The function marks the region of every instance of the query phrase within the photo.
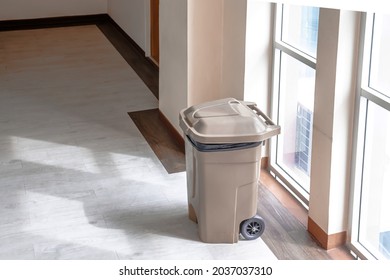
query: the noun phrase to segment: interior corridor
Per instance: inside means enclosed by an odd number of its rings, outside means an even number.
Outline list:
[[[249,242],[241,241],[237,245],[206,244],[199,241],[196,225],[187,218],[186,178],[184,172],[168,174],[128,115],[129,112],[158,108],[158,101],[128,64],[95,25],[84,26],[0,32],[0,255],[1,259],[277,259],[261,239]]]

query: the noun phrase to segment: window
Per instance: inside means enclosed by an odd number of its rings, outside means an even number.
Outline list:
[[[304,201],[308,200],[310,181],[311,151],[314,100],[316,59],[318,30],[319,8],[287,5],[278,5],[277,10],[274,49],[274,73],[273,118],[277,120],[282,129],[281,133],[272,143],[271,170]]]
[[[390,15],[385,15],[367,15],[366,20],[364,39],[364,50],[361,57],[362,65],[360,87],[358,99],[359,105],[358,109],[359,115],[356,127],[357,131],[355,142],[355,170],[353,188],[354,192],[353,199],[352,245],[364,258],[390,259],[390,206],[388,202],[390,198],[390,85],[389,77],[390,73],[390,55],[388,51],[390,44]]]
[[[371,60],[370,70],[369,77],[369,87],[373,89],[387,97],[390,97],[390,81],[389,77],[390,63],[390,55],[388,50],[390,49],[390,16],[376,15],[373,21],[372,47]]]
[[[319,9],[310,7],[290,6],[284,5],[283,7],[281,40],[289,44],[295,48],[304,52],[313,57],[316,57],[317,42],[318,28],[318,19]]]

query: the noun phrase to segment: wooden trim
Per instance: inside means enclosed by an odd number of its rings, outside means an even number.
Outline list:
[[[269,164],[269,157],[262,157],[261,160],[261,169],[263,169],[268,170]]]
[[[192,204],[189,203],[188,206],[188,216],[190,220],[196,223],[198,223],[198,222],[197,218],[196,213],[192,205]]]
[[[154,63],[152,63],[146,56],[145,58],[145,53],[131,37],[122,30],[120,26],[116,24],[114,20],[108,16],[106,22],[100,23],[96,25],[100,30],[106,37],[126,61],[133,69],[143,81],[155,96],[158,100],[159,96],[159,70]]]
[[[95,14],[93,15],[70,16],[56,17],[44,18],[30,19],[10,20],[0,21],[0,31],[25,30],[31,29],[48,28],[59,27],[74,26],[95,24],[106,21],[110,18],[107,14]]]
[[[159,70],[159,64],[158,64],[153,60],[154,59],[150,57],[146,57],[146,61],[147,59],[150,65],[151,64],[158,72]]]
[[[107,14],[108,20],[119,32],[120,32],[122,36],[124,36],[127,41],[136,49],[138,53],[145,57],[145,51],[129,36],[114,20],[108,15]]]
[[[157,66],[149,57],[146,57],[146,54],[144,50],[127,34],[109,15],[107,15],[107,19],[115,28],[128,42],[129,43],[134,47],[139,54],[145,58],[145,60],[157,70],[159,70],[158,64]]]
[[[159,65],[159,0],[150,0],[150,29],[151,55],[152,61],[158,65]]]
[[[345,245],[347,237],[346,232],[346,231],[341,232],[329,235],[318,225],[309,217],[308,218],[308,230],[309,232],[313,237],[320,245],[322,247],[327,250],[333,249],[339,247],[343,245]]]
[[[185,144],[183,136],[182,136],[170,122],[160,110],[159,111],[159,117],[161,121],[162,121],[164,125],[168,130],[169,134],[170,133],[177,143],[182,151],[184,152],[185,148]]]

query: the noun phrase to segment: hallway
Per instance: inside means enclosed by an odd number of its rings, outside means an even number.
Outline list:
[[[199,242],[196,226],[187,217],[187,206],[185,173],[167,173],[127,113],[137,111],[158,108],[158,102],[155,97],[95,25],[42,29],[23,31],[0,32],[0,246],[0,259],[247,259],[272,259],[276,258],[261,239],[250,242],[240,242],[236,245],[213,245]]]

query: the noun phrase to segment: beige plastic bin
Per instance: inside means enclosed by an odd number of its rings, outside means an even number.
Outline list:
[[[189,217],[198,224],[200,240],[210,243],[234,243],[238,241],[240,232],[247,239],[254,239],[260,236],[264,230],[264,220],[256,215],[257,205],[258,182],[261,156],[261,144],[267,139],[280,133],[280,127],[276,125],[252,103],[239,101],[232,98],[228,98],[205,103],[185,109],[180,112],[180,125],[185,135],[185,139]]]

